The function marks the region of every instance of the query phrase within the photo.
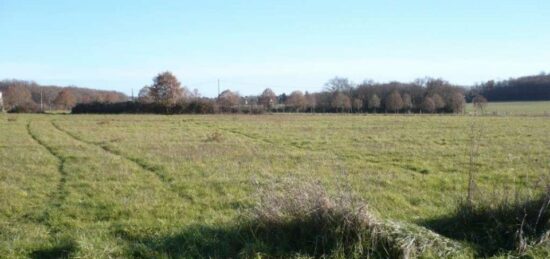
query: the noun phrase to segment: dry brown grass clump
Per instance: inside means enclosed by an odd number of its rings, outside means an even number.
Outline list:
[[[99,120],[97,123],[97,125],[109,125],[111,122],[111,120],[105,119],[101,119],[103,120]]]
[[[221,142],[223,139],[223,134],[217,131],[214,132],[208,135],[205,141],[208,142]]]
[[[305,182],[294,182],[288,179],[276,184],[269,185],[261,189],[260,196],[256,205],[252,212],[252,235],[267,247],[263,252],[273,256],[301,255],[319,257],[356,258],[360,257],[393,258],[406,258],[413,257],[423,254],[432,254],[438,256],[448,256],[461,249],[458,244],[447,239],[422,227],[377,219],[368,209],[367,205],[349,193],[342,193],[330,196],[320,183]]]

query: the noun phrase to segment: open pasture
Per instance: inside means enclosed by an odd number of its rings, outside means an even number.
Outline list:
[[[504,115],[527,115],[550,116],[550,101],[517,101],[515,102],[489,102],[485,111],[485,112],[489,114]],[[474,108],[472,104],[468,104],[466,108],[468,112],[473,112]]]
[[[283,177],[290,177],[297,180],[318,181],[332,193],[344,183],[369,204],[369,210],[381,218],[423,226],[426,222],[446,216],[455,210],[457,201],[466,197],[473,134],[480,149],[475,159],[476,193],[495,193],[520,189],[535,192],[550,172],[550,119],[546,117],[508,117],[369,115],[222,115],[188,116],[134,115],[8,115],[0,116],[0,256],[5,257],[105,257],[222,257],[239,255],[243,248],[232,246],[235,236],[231,231],[247,209],[252,207],[258,194],[256,186]]]

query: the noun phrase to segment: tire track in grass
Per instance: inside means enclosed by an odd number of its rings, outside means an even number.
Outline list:
[[[292,148],[299,151],[312,152],[319,152],[323,150],[319,150],[311,148],[307,148],[293,143],[279,142],[274,141],[267,139],[263,137],[256,136],[252,134],[248,134],[240,131],[236,129],[231,129],[220,127],[218,127],[214,126],[214,128],[231,133],[235,135],[242,136],[247,138],[255,142],[262,142],[269,145],[276,146],[284,150],[284,148]],[[341,157],[337,154],[331,154],[336,156],[339,158]]]
[[[310,152],[319,152],[323,151],[311,148],[307,148],[293,143],[279,142],[273,141],[269,139],[263,137],[245,133],[233,128],[226,128],[209,124],[213,128],[227,132],[232,134],[238,136],[244,137],[255,142],[259,142],[273,146],[274,146],[283,151],[287,148],[294,149],[295,151]],[[335,161],[337,166],[342,170],[342,168],[347,171],[347,167],[345,164],[344,159],[339,153],[331,152],[327,154],[334,156],[333,160]],[[194,124],[200,127],[204,126],[197,122],[193,121]]]
[[[284,144],[285,143],[277,143],[268,139],[267,139],[260,137],[255,136],[251,134],[247,134],[235,129],[230,129],[213,125],[212,124],[208,124],[208,125],[213,127],[213,128],[228,132],[233,134],[236,135],[242,136],[254,141],[262,142],[267,144],[281,146],[285,146],[292,147],[297,149],[306,150],[302,148],[297,146]],[[203,126],[204,125],[194,121],[193,122],[196,126],[203,127]]]
[[[279,142],[273,141],[264,137],[259,136],[252,134],[248,134],[237,129],[231,128],[227,128],[211,125],[209,125],[215,128],[235,135],[244,137],[251,140],[255,142],[260,142],[274,146],[275,146],[283,150],[286,148],[290,148],[298,151],[311,152],[327,152],[326,150],[322,150],[313,148],[304,147],[291,142],[290,143],[284,142]],[[332,151],[326,153],[327,154],[333,156],[333,161],[335,161],[335,165],[341,170],[348,171],[348,167],[346,163],[348,156]],[[350,157],[353,159],[360,159],[367,162],[375,164],[381,164],[381,162],[372,158],[370,159],[365,159],[365,157]],[[403,169],[403,166],[393,165],[388,165],[395,169]],[[198,122],[194,122],[196,125],[201,126]],[[405,168],[406,170],[410,170],[409,168]]]
[[[268,145],[275,146],[280,149],[284,151],[286,147],[293,149],[297,151],[312,152],[320,152],[324,150],[319,150],[311,148],[307,148],[293,143],[279,142],[273,141],[269,139],[251,134],[244,133],[236,129],[228,128],[217,126],[211,124],[207,124],[216,129],[220,130],[225,131],[234,135],[241,136],[251,140],[254,142],[261,142]],[[330,152],[329,154],[333,156],[341,163],[345,162],[343,158],[339,153]],[[203,124],[193,121],[194,124],[200,127],[203,127]]]
[[[61,207],[66,198],[67,194],[66,185],[68,173],[66,172],[64,167],[66,161],[64,157],[63,157],[50,146],[46,144],[35,134],[31,131],[31,122],[29,121],[26,126],[27,132],[32,139],[38,144],[48,151],[52,156],[56,158],[58,166],[57,169],[60,175],[60,179],[55,192],[51,194],[50,200],[48,203],[39,219],[40,222],[51,228],[53,227],[48,221],[50,209],[51,208],[57,209]]]
[[[322,151],[316,149],[303,147],[294,143],[278,142],[267,139],[263,137],[257,136],[253,134],[248,134],[233,128],[226,128],[213,125],[209,125],[217,129],[228,132],[233,134],[242,136],[252,140],[262,142],[271,145],[275,145],[281,147],[289,147],[298,150],[313,152]],[[202,126],[202,125],[196,122],[192,122],[194,123],[198,126]]]
[[[155,175],[169,190],[176,194],[180,197],[188,200],[192,200],[194,199],[190,196],[182,193],[178,191],[173,184],[172,179],[165,176],[159,167],[151,165],[147,163],[140,159],[133,158],[125,155],[118,151],[110,148],[106,145],[99,144],[95,142],[86,140],[69,131],[64,129],[58,125],[54,121],[50,121],[53,127],[75,140],[83,143],[101,148],[104,151],[110,154],[131,162],[135,164],[144,170]]]

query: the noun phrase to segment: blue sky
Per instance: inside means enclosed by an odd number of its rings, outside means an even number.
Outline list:
[[[322,90],[324,82],[338,74],[360,83],[363,79],[411,81],[423,76],[442,77],[454,83],[468,85],[488,79],[503,79],[550,70],[550,1],[434,1],[309,1],[301,0],[257,1],[99,1],[23,1],[0,0],[0,79],[13,78],[32,80],[42,84],[75,85],[103,89],[115,89],[129,94],[133,87],[135,93],[158,73],[167,70],[171,71],[190,89],[197,88],[204,96],[215,96],[217,92],[216,80],[220,77],[223,89],[230,88],[245,94],[257,94],[269,86],[279,93],[295,90]]]

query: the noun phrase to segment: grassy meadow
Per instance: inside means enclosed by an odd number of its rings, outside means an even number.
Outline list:
[[[513,194],[515,190],[538,193],[550,173],[550,117],[536,116],[374,115],[309,115],[305,114],[173,116],[151,115],[0,115],[0,258],[51,258],[64,257],[87,258],[137,257],[148,258],[245,257],[309,257],[305,251],[279,251],[276,244],[257,242],[243,245],[238,223],[255,204],[263,186],[283,178],[318,182],[330,193],[338,193],[343,185],[367,203],[370,211],[379,218],[408,226],[430,229],[433,223],[455,213],[458,202],[467,196],[473,135],[477,151],[474,162],[475,196]],[[476,244],[464,240],[448,238],[463,247],[457,257],[478,256]],[[550,255],[550,246],[542,245],[526,250],[525,255],[543,257]],[[515,253],[504,249],[490,256],[505,256]]]
[[[543,115],[547,116],[550,115],[550,101],[517,101],[515,102],[491,102],[486,108],[485,112],[489,114],[502,115],[528,115],[532,116],[537,115]],[[467,112],[473,112],[474,108],[472,104],[467,104]]]

